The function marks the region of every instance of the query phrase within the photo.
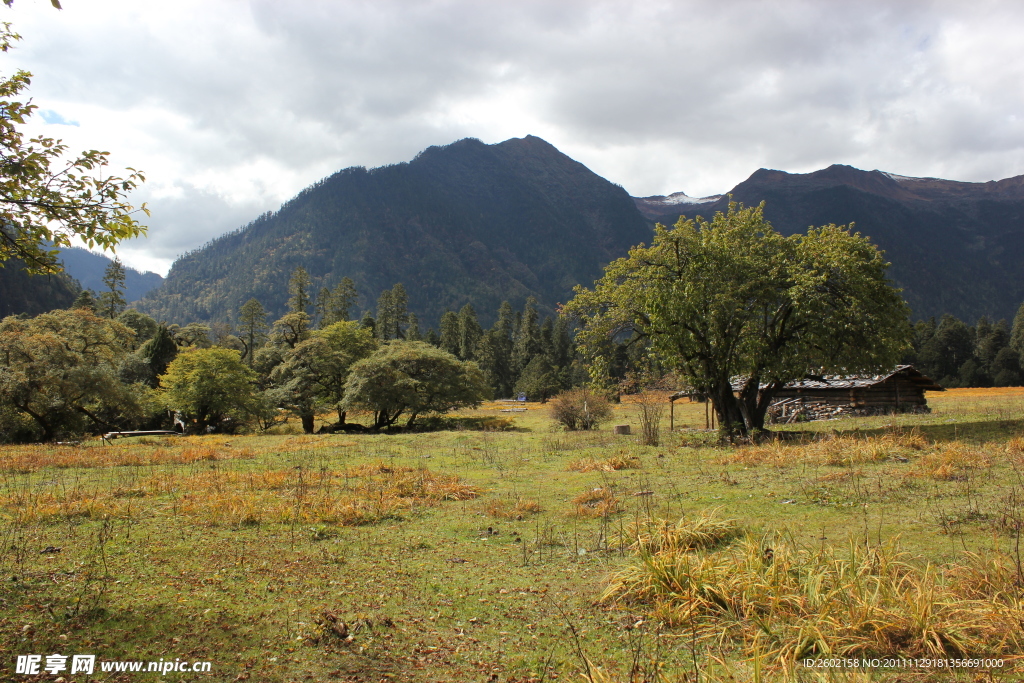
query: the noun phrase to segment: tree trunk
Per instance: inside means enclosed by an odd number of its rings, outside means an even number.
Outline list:
[[[314,431],[314,421],[315,415],[311,413],[302,413],[301,418],[302,426],[304,433],[308,434],[312,434]]]
[[[346,423],[347,411],[340,408],[338,408],[338,414],[339,418],[338,425],[345,425]]]
[[[43,442],[51,442],[54,438],[54,431],[53,427],[48,420],[46,420],[42,414],[38,414],[25,406],[15,404],[16,408],[24,412],[34,419],[35,421],[43,431]]]
[[[784,386],[783,382],[773,382],[761,388],[759,378],[754,378],[743,387],[740,393],[739,403],[748,433],[763,431],[768,408],[778,391]]]
[[[730,438],[738,435],[745,436],[747,432],[746,424],[737,398],[734,393],[730,382],[726,381],[718,383],[711,393],[715,410],[719,423],[719,429]]]

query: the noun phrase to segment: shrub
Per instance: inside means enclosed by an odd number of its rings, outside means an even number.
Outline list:
[[[611,407],[607,398],[586,388],[577,388],[560,394],[551,400],[551,416],[569,431],[586,430],[594,429],[611,415]]]

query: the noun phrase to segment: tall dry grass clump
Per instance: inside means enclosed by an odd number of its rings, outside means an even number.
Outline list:
[[[682,518],[674,523],[663,519],[648,519],[632,524],[629,530],[629,537],[632,541],[631,549],[641,553],[678,552],[713,548],[734,540],[741,532],[738,522],[733,519],[719,519],[716,509],[699,514],[693,519]]]
[[[526,516],[540,513],[542,509],[538,501],[531,499],[525,499],[521,497],[516,497],[514,501],[503,499],[492,499],[484,506],[484,510],[489,516],[500,519],[515,520],[523,520]]]
[[[586,518],[598,518],[605,517],[623,510],[621,502],[612,489],[605,487],[599,487],[576,496],[571,500],[575,506],[575,515]]]
[[[583,387],[564,392],[551,399],[551,416],[567,430],[573,431],[594,429],[611,415],[611,405],[606,397],[587,388]]]
[[[992,461],[990,454],[986,450],[959,442],[952,442],[926,454],[920,460],[917,467],[919,472],[935,479],[949,481],[964,481],[977,472],[991,467]]]
[[[675,525],[657,524],[635,543],[636,562],[613,576],[601,600],[647,606],[652,615],[670,627],[692,630],[691,636],[706,652],[740,647],[746,657],[766,657],[773,668],[790,670],[798,658],[824,656],[863,657],[1015,657],[1024,651],[1024,598],[1011,557],[1000,555],[971,555],[966,562],[948,566],[915,563],[894,541],[871,549],[851,542],[847,547],[803,548],[781,534],[745,535],[722,549],[722,541],[739,530],[733,527],[703,534],[698,529],[714,516],[706,515],[703,522],[682,520]]]
[[[598,460],[594,458],[584,458],[570,462],[567,467],[567,471],[572,471],[584,473],[594,471],[609,472],[627,469],[638,469],[642,468],[642,463],[639,457],[627,455],[618,455],[602,460]]]

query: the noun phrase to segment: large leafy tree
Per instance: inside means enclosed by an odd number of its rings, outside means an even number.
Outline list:
[[[0,401],[33,420],[42,439],[47,441],[81,432],[89,428],[108,429],[142,416],[145,390],[140,387],[126,385],[118,379],[118,365],[127,356],[133,333],[126,326],[95,314],[89,309],[58,310],[25,320],[9,316],[0,323]]]
[[[242,362],[238,351],[232,349],[192,347],[179,353],[159,379],[165,404],[169,409],[177,411],[182,415],[190,432],[202,432],[208,427],[218,428],[225,418],[246,419],[258,408],[255,390],[256,373]]]
[[[60,271],[58,247],[68,247],[76,237],[92,247],[112,248],[120,241],[142,235],[146,229],[133,217],[140,212],[148,214],[144,204],[137,209],[127,202],[127,196],[145,177],[129,167],[130,174],[123,178],[99,172],[107,165],[107,152],[88,150],[75,157],[67,157],[68,146],[58,140],[42,137],[27,139],[20,129],[33,114],[37,106],[17,98],[30,84],[31,74],[20,69],[12,76],[0,82],[0,266],[9,259],[20,259],[31,273],[51,273]],[[19,37],[5,21],[0,27],[0,51],[7,52]]]
[[[475,363],[459,360],[453,355],[424,342],[392,342],[383,346],[372,355],[354,364],[347,380],[343,406],[350,408],[358,408],[373,411],[375,430],[391,426],[403,415],[409,415],[407,426],[412,426],[418,416],[430,413],[443,413],[456,408],[477,406],[490,395],[490,390],[482,373]]]
[[[354,322],[339,322],[312,333],[310,337],[286,352],[281,363],[272,370],[271,378],[280,389],[279,394],[282,403],[302,420],[303,428],[306,433],[312,433],[316,411],[322,408],[338,409],[339,425],[345,424],[346,411],[341,404],[349,372],[354,363],[369,356],[378,347],[371,331]]]
[[[681,218],[672,229],[658,224],[653,245],[633,248],[628,256],[611,263],[592,291],[579,287],[565,311],[580,318],[584,326],[578,337],[597,367],[607,367],[616,340],[628,337],[648,345],[649,352],[676,370],[696,390],[712,398],[722,428],[737,434],[763,429],[765,412],[776,392],[788,381],[813,373],[845,373],[890,369],[909,347],[908,308],[886,277],[887,262],[867,238],[834,224],[784,238],[763,217],[763,205],[749,209],[731,202],[727,213],[717,213],[712,220]]]

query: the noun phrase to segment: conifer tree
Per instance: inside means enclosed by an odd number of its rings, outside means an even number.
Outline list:
[[[139,352],[141,356],[148,364],[152,373],[152,382],[155,387],[157,383],[157,378],[165,373],[168,365],[174,360],[178,352],[178,347],[170,331],[166,325],[161,324],[152,338],[142,345]]]
[[[377,313],[375,321],[375,336],[382,340],[392,339],[391,332],[393,325],[392,319],[393,315],[392,293],[390,289],[385,289],[379,296],[377,302]]]
[[[408,327],[405,332],[405,339],[408,341],[422,341],[422,336],[419,329],[418,317],[414,313],[410,313],[409,316]]]
[[[348,321],[353,307],[357,298],[357,292],[353,281],[348,277],[344,277],[330,293],[330,302],[325,319],[321,326],[325,327],[335,323]]]
[[[475,310],[471,304],[467,303],[460,311],[458,315],[459,335],[459,352],[458,357],[463,360],[475,360],[477,346],[483,335],[483,331],[478,321]]]
[[[106,268],[102,280],[107,289],[99,295],[99,313],[107,318],[114,319],[126,308],[127,303],[124,296],[126,275],[125,269],[119,258],[115,257]]]
[[[98,305],[93,291],[89,289],[83,289],[78,295],[69,309],[74,309],[83,308],[95,311]]]
[[[538,314],[535,307],[537,302],[533,297],[529,297],[524,308],[513,343],[511,362],[513,372],[517,378],[531,359],[541,351],[541,345],[540,328],[538,324]]]
[[[330,289],[326,286],[321,288],[316,298],[314,306],[314,326],[321,329],[331,323],[327,322],[332,302],[332,294]]]
[[[312,284],[311,278],[305,268],[299,266],[292,273],[290,278],[288,287],[290,296],[288,303],[291,312],[298,313],[308,314],[308,309],[311,302],[311,296],[310,291]]]
[[[376,336],[382,340],[403,339],[403,326],[408,322],[407,297],[404,287],[401,283],[396,283],[391,290],[384,290],[378,299],[378,304],[376,324]]]
[[[371,311],[365,311],[360,321],[360,327],[368,329],[372,332],[370,333],[375,333],[376,325],[376,321],[373,316]]]
[[[266,313],[261,303],[256,298],[250,298],[241,308],[239,312],[239,333],[243,346],[242,359],[252,368],[256,350],[265,342],[267,326]]]
[[[511,370],[512,337],[514,322],[514,313],[510,304],[506,301],[501,304],[495,325],[485,333],[478,344],[477,361],[483,371],[488,382],[497,396],[510,397],[515,384]]]
[[[440,322],[440,348],[445,351],[457,357],[460,357],[460,341],[459,320],[457,315],[453,312],[449,310],[442,315]]]

